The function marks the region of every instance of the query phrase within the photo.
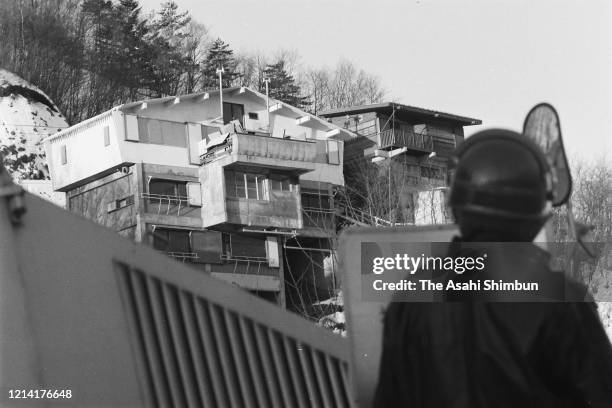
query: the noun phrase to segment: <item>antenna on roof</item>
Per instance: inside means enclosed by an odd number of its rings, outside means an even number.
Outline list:
[[[266,93],[266,104],[267,124],[266,126],[269,134],[270,133],[270,119],[269,92],[269,86],[270,80],[269,76],[264,78]]]
[[[223,92],[222,81],[222,74],[224,74],[224,69],[222,65],[221,67],[216,70],[217,75],[218,73],[219,81],[219,89],[220,109],[220,115],[222,119],[223,117],[223,97],[222,90]]]

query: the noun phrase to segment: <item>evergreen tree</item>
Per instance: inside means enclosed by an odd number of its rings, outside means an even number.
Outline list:
[[[192,68],[193,62],[189,60],[185,44],[187,35],[186,27],[192,19],[187,12],[179,13],[178,7],[174,1],[168,1],[162,4],[162,9],[157,13],[157,17],[149,26],[150,35],[147,40],[154,56],[152,63],[152,74],[150,88],[154,90],[157,96],[172,95],[180,93],[181,77],[185,70]]]
[[[181,13],[178,10],[178,6],[175,1],[169,0],[162,4],[162,8],[158,11],[156,20],[153,22],[152,27],[154,29],[173,46],[179,46],[184,38],[187,36],[185,29],[191,19],[187,11]]]
[[[128,89],[128,99],[133,100],[141,96],[149,96],[145,89],[149,85],[154,81],[154,64],[152,61],[155,55],[155,51],[151,44],[146,41],[147,36],[149,32],[148,21],[141,16],[141,8],[137,0],[120,0],[115,9],[117,15],[119,38],[119,47],[117,55],[117,60],[122,71],[123,85]]]
[[[225,42],[219,38],[213,42],[207,54],[206,59],[202,65],[202,84],[205,89],[218,88],[218,75],[216,72],[217,68],[223,67],[224,71],[222,78],[223,88],[230,87],[240,75],[236,70],[236,63],[233,52]]]
[[[306,96],[301,96],[301,88],[296,84],[292,75],[288,74],[285,68],[285,61],[281,60],[273,64],[268,64],[264,72],[265,77],[270,78],[269,87],[269,96],[273,98],[299,108],[303,108],[310,104],[309,98]],[[260,91],[265,91],[265,84]]]

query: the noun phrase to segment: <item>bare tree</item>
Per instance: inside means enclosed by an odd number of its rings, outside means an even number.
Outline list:
[[[183,46],[185,55],[187,62],[185,69],[183,81],[183,89],[184,93],[191,93],[201,89],[201,77],[202,75],[200,67],[206,55],[206,51],[210,44],[211,40],[208,29],[202,24],[194,21],[190,21],[187,27],[186,35],[183,41]]]
[[[574,166],[574,191],[571,198],[573,203],[576,217],[580,220],[586,223],[594,226],[593,235],[593,240],[602,242],[612,239],[612,167],[604,156],[591,164],[580,162]]]
[[[240,72],[241,75],[240,80],[240,85],[246,86],[260,91],[265,90],[264,83],[264,71],[270,60],[262,51],[254,51],[250,52],[238,52],[235,57],[237,64],[236,70]]]
[[[385,97],[386,93],[378,78],[357,68],[354,63],[347,60],[341,60],[334,69],[332,78],[329,85],[329,90],[328,103],[330,108],[335,108],[380,102]]]
[[[329,104],[328,100],[329,96],[330,74],[328,70],[324,68],[310,68],[303,74],[304,91],[310,95],[311,101],[310,112],[315,115],[328,108]]]

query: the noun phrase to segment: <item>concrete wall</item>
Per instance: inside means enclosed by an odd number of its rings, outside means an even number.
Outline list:
[[[225,222],[227,218],[225,203],[226,192],[225,191],[225,183],[223,167],[224,158],[200,167],[199,170],[199,179],[201,183],[203,194],[201,212],[204,227],[215,225]]]
[[[72,212],[119,232],[130,238],[134,238],[134,230],[136,225],[137,203],[137,179],[134,172],[130,171],[129,175],[117,172],[97,180],[71,190],[67,192],[67,209]],[[123,200],[128,200],[122,207],[108,208],[113,203]]]
[[[300,176],[300,181],[305,181],[321,183],[331,183],[335,185],[344,186],[344,172],[343,168],[344,160],[344,143],[339,141],[338,146],[340,160],[340,164],[333,164],[327,163],[327,145],[325,141],[317,142],[317,155],[313,170]]]
[[[284,192],[270,191],[270,200],[255,200],[242,198],[228,197],[226,199],[227,222],[232,223],[252,226],[273,227],[296,229],[302,228],[302,215],[300,209],[300,195],[296,192]]]
[[[54,190],[65,190],[67,186],[119,165],[124,161],[121,156],[120,145],[122,138],[122,132],[118,130],[116,120],[119,112],[111,111],[91,119],[60,133],[59,135],[45,142],[45,150]],[[105,147],[104,130],[108,125],[109,145]],[[65,148],[66,163],[62,164],[62,152]]]

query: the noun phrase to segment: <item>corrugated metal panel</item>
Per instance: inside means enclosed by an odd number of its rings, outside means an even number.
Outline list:
[[[302,343],[297,339],[260,324],[248,318],[147,274],[126,264],[118,264],[118,276],[131,322],[146,376],[145,381],[153,397],[152,405],[160,407],[230,407],[240,408],[300,407],[349,407],[346,378],[346,362]]]

